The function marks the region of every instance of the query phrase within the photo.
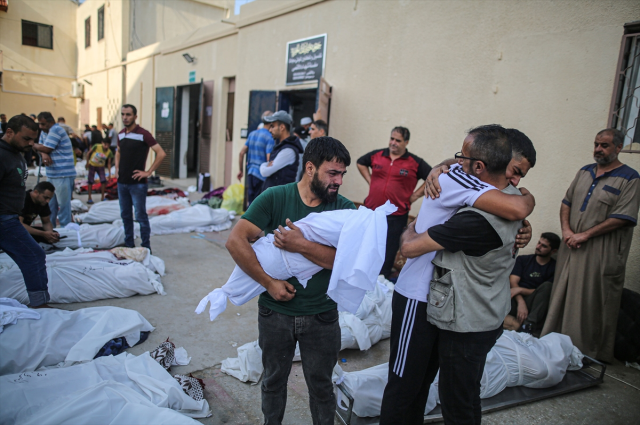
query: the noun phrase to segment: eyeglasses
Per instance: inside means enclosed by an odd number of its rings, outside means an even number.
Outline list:
[[[470,157],[464,156],[463,157],[462,152],[459,152],[454,155],[455,160],[456,159],[466,159],[474,161],[482,161],[481,159]]]

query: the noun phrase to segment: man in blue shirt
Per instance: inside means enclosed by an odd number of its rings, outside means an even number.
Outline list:
[[[39,144],[34,144],[33,148],[42,155],[42,162],[46,167],[47,180],[55,186],[55,194],[49,203],[49,207],[51,211],[51,221],[56,228],[56,220],[59,216],[61,228],[71,222],[71,199],[76,173],[74,161],[74,153],[72,145],[67,133],[61,126],[57,124],[51,112],[41,112],[38,116],[38,122],[42,132],[40,137]]]
[[[265,111],[262,116],[264,127],[258,129],[250,133],[245,144],[241,150],[239,156],[239,169],[238,180],[241,180],[244,174],[244,157],[248,152],[247,165],[247,175],[246,180],[248,205],[261,193],[263,184],[265,179],[260,172],[260,165],[268,161],[268,157],[274,146],[275,142],[269,130],[271,123],[264,122],[264,118],[272,115],[272,111]]]

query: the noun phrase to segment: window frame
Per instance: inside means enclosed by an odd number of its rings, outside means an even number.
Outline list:
[[[91,36],[90,38],[91,30],[91,16],[90,16],[85,19],[84,23],[85,37],[85,49],[89,48],[91,45]]]
[[[27,46],[48,49],[53,50],[53,25],[44,24],[37,22],[21,19],[21,31],[22,45]],[[50,37],[51,43],[50,47],[38,44],[38,33],[40,30],[40,28],[48,29],[50,33]],[[31,25],[35,26],[35,44],[25,44],[25,25]]]
[[[98,7],[97,20],[97,40],[100,41],[104,39],[104,33],[105,27],[104,29],[105,19],[105,5],[103,4],[99,9]]]
[[[625,106],[620,106],[625,99],[621,99],[624,88],[622,84],[626,84],[626,71],[635,66],[633,64],[629,65],[629,56],[633,54],[630,50],[634,40],[637,39],[636,43],[640,43],[640,21],[636,21],[631,23],[625,24],[625,29],[621,44],[614,82],[613,90],[609,112],[608,123],[608,128],[618,128],[621,119],[624,119],[618,114]],[[624,144],[621,152],[628,153],[640,153],[640,149],[632,149],[630,144],[628,149],[624,149]],[[635,127],[635,131],[640,131],[640,116],[636,120]],[[640,72],[640,62],[635,65],[638,69],[633,71]],[[632,91],[636,92],[640,94],[640,88]],[[627,127],[622,130],[626,135],[625,130],[631,127]],[[638,138],[634,131],[634,139]]]

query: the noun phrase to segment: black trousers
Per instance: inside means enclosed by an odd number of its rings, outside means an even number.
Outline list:
[[[533,293],[523,296],[528,311],[528,315],[524,323],[531,324],[533,333],[537,333],[541,332],[546,318],[549,306],[552,287],[553,283],[549,281],[543,283],[535,289]],[[517,301],[514,296],[511,300],[511,310],[509,314],[517,318]]]
[[[438,329],[427,322],[426,315],[427,303],[409,299],[395,292],[392,301],[392,314],[388,382],[385,388],[381,406],[380,425],[396,424],[401,425],[420,424],[424,423],[424,415],[430,387],[438,371],[439,363],[437,352]]]
[[[386,244],[386,252],[385,259],[380,274],[383,274],[387,279],[391,273],[395,258],[400,246],[400,238],[404,229],[407,225],[408,217],[408,213],[404,215],[391,215],[387,216],[387,220],[388,228]]]
[[[487,354],[503,332],[502,325],[497,329],[493,331],[461,333],[438,329],[438,354],[440,366],[439,381],[439,392],[441,407],[445,425],[451,424],[464,425],[470,424],[481,425],[481,410],[480,397],[481,381]]]

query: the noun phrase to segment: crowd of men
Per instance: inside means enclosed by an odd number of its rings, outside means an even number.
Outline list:
[[[430,385],[439,371],[439,394],[445,423],[480,423],[480,382],[487,354],[505,328],[540,336],[552,332],[566,333],[584,354],[609,363],[613,360],[613,343],[627,259],[640,205],[640,174],[619,160],[624,135],[616,129],[601,130],[594,139],[594,163],[580,169],[562,201],[560,212],[561,237],[551,232],[541,233],[533,255],[518,256],[518,249],[528,245],[533,233],[527,218],[535,208],[534,196],[518,184],[536,164],[536,151],[530,139],[520,131],[493,124],[470,129],[457,154],[433,167],[409,151],[410,130],[400,126],[392,128],[388,146],[359,156],[357,168],[370,187],[362,203],[372,210],[389,200],[399,209],[387,219],[386,259],[380,266],[381,274],[394,280],[388,381],[382,402],[380,424],[422,424]],[[352,156],[340,141],[328,136],[327,122],[303,118],[297,128],[287,111],[264,112],[261,127],[250,133],[239,157],[239,181],[245,174],[249,207],[229,235],[226,247],[238,266],[267,290],[258,299],[258,327],[264,374],[262,382],[262,409],[266,424],[281,424],[286,407],[287,383],[297,343],[310,396],[310,407],[314,424],[333,424],[336,403],[331,378],[341,344],[337,306],[326,294],[336,253],[335,248],[308,241],[293,223],[315,212],[356,208],[354,203],[338,194]],[[60,238],[53,228],[69,224],[71,192],[75,176],[73,146],[63,120],[56,123],[51,113],[41,112],[35,119],[19,115],[8,120],[0,114],[3,134],[0,143],[0,246],[22,269],[32,307],[46,306],[48,295],[44,252],[36,242],[54,243]],[[158,167],[166,155],[149,132],[136,124],[137,108],[128,104],[122,107],[123,130],[101,139],[86,157],[93,173],[110,166],[110,147],[116,147],[114,160],[126,246],[134,246],[133,205],[140,225],[142,245],[150,249],[150,228],[146,211],[147,179]],[[303,287],[295,277],[283,282],[265,274],[250,244],[262,233],[274,233],[276,247],[302,255],[323,268]],[[26,191],[27,166],[23,153],[27,148],[37,151],[47,169],[47,180]],[[408,224],[411,205],[420,198],[424,198],[417,218]],[[398,250],[407,260],[403,267],[393,265]],[[151,167],[145,171],[149,149],[157,154]],[[91,141],[100,138],[88,129],[82,137]],[[36,216],[41,218],[42,226],[32,226]]]

